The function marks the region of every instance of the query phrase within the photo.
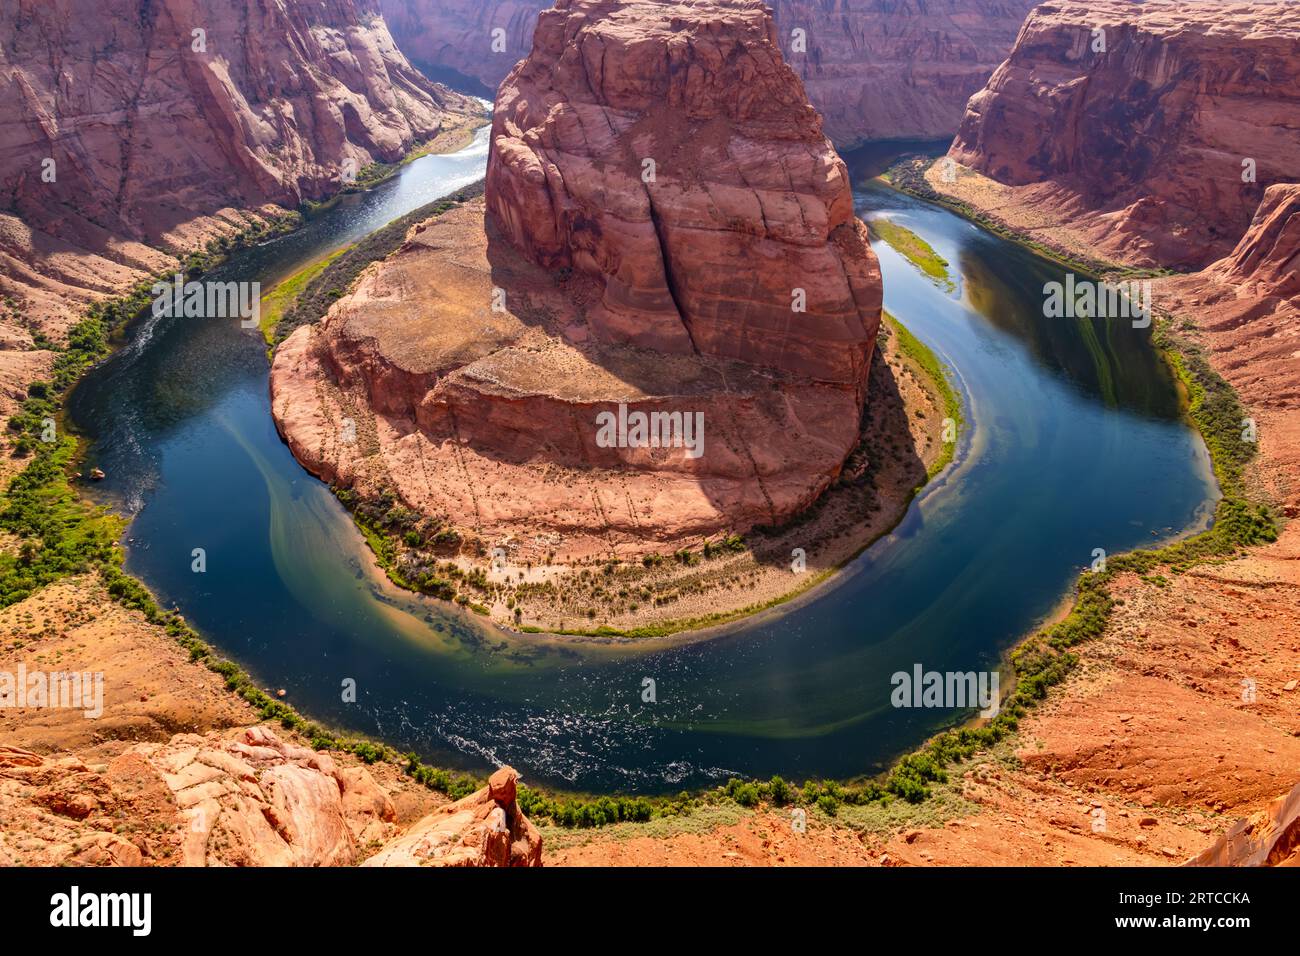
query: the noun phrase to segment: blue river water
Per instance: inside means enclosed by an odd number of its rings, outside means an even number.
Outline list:
[[[571,790],[665,792],[705,785],[732,775],[845,778],[874,771],[964,713],[890,707],[890,675],[915,664],[941,671],[995,668],[1009,647],[1057,607],[1097,547],[1113,553],[1204,527],[1217,495],[1203,445],[1182,416],[1175,382],[1143,333],[1127,323],[1043,317],[1042,287],[1063,270],[937,207],[905,196],[872,179],[885,153],[870,147],[849,156],[860,216],[889,218],[921,235],[950,265],[954,288],[937,286],[887,245],[878,244],[887,308],[953,367],[967,403],[967,427],[957,464],[918,496],[900,525],[825,587],[785,609],[741,622],[706,640],[597,643],[501,632],[453,606],[396,590],[376,571],[350,519],[325,486],[301,470],[277,435],[270,418],[264,343],[235,322],[145,318],[132,328],[129,343],[81,383],[69,404],[74,422],[93,439],[90,460],[109,475],[98,489],[109,503],[134,517],[128,533],[128,568],[184,614],[212,644],[313,718],[331,726],[371,734],[441,764],[481,770],[506,761],[535,781]],[[271,283],[316,258],[482,176],[487,154],[485,131],[465,151],[413,161],[395,179],[319,214],[303,230],[235,256],[212,277]],[[191,572],[191,551],[206,549],[207,573]],[[657,702],[641,702],[642,678],[656,680]],[[355,680],[358,700],[344,703],[342,686]]]

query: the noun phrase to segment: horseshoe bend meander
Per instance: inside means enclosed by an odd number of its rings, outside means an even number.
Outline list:
[[[858,215],[906,227],[948,263],[949,282],[936,282],[885,242],[873,241],[884,276],[885,308],[954,370],[964,398],[966,424],[955,463],[912,499],[898,525],[822,585],[785,605],[688,637],[592,641],[501,630],[470,611],[396,588],[376,567],[361,533],[330,490],[302,469],[279,438],[269,412],[265,345],[237,323],[158,318],[136,324],[131,343],[85,377],[68,403],[73,421],[93,439],[88,463],[104,469],[104,498],[131,515],[127,566],[168,605],[176,605],[212,645],[315,720],[416,752],[433,764],[477,770],[506,761],[538,783],[571,790],[661,793],[713,784],[732,776],[853,777],[878,771],[940,729],[974,715],[978,700],[963,708],[895,705],[893,674],[993,672],[1008,649],[1054,611],[1097,549],[1113,554],[1203,528],[1217,496],[1204,445],[1184,417],[1176,380],[1144,331],[1126,322],[1044,316],[1042,290],[1065,270],[942,209],[872,180],[893,147],[869,146],[848,155]],[[323,255],[479,178],[486,159],[486,129],[465,151],[421,158],[375,190],[345,198],[298,231],[232,257],[213,279],[261,282],[264,289]],[[192,572],[193,549],[203,548],[206,571]],[[343,701],[345,681],[356,688],[355,702]]]

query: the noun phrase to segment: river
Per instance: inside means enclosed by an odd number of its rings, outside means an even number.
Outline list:
[[[920,665],[939,671],[992,668],[1015,641],[1053,611],[1097,547],[1115,553],[1205,526],[1217,495],[1203,444],[1181,415],[1175,382],[1143,333],[1124,323],[1043,318],[1042,286],[1063,270],[944,211],[872,180],[887,152],[869,147],[848,155],[860,215],[888,217],[919,234],[950,263],[955,289],[940,289],[887,246],[878,244],[888,309],[956,369],[972,420],[955,466],[918,496],[896,531],[869,549],[831,584],[788,607],[735,625],[708,640],[592,643],[501,632],[459,608],[396,590],[376,571],[351,520],[326,487],[300,469],[270,421],[265,343],[235,320],[143,319],[130,328],[127,344],[82,381],[68,403],[73,422],[92,439],[88,460],[108,474],[95,491],[130,516],[127,567],[195,626],[209,642],[315,720],[377,737],[438,764],[481,770],[508,761],[534,782],[581,791],[676,792],[736,775],[844,778],[877,770],[935,730],[970,714],[890,707],[891,674]],[[482,176],[487,154],[485,129],[460,153],[421,158],[369,193],[345,197],[297,232],[236,255],[209,278],[271,283],[324,254]],[[206,549],[207,572],[191,571],[194,548]],[[641,701],[644,677],[656,681],[656,702]],[[343,702],[347,680],[356,681],[357,701]]]

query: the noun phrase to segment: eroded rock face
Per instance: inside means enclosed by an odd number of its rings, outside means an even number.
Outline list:
[[[0,27],[0,287],[22,300],[25,315],[40,320],[96,295],[111,294],[168,264],[166,250],[190,248],[207,237],[236,230],[246,222],[236,211],[276,204],[290,208],[338,189],[346,162],[357,172],[373,160],[391,161],[454,118],[476,111],[475,104],[424,79],[399,53],[373,0],[268,0],[163,0],[142,6],[137,0],[13,0]]]
[[[611,0],[577,0],[541,14],[533,53],[502,86],[495,113],[486,195],[413,230],[402,250],[364,275],[318,328],[299,329],[277,351],[271,377],[273,414],[295,455],[317,475],[368,494],[393,490],[406,506],[492,543],[510,543],[518,560],[640,554],[685,538],[781,522],[810,504],[835,479],[858,439],[869,362],[880,318],[881,280],[861,222],[854,217],[847,174],[775,44],[771,19],[759,3],[732,0],[684,5]],[[625,413],[700,424],[698,447],[644,443],[608,441],[598,423]],[[343,441],[343,421],[352,420],[356,438]]]
[[[552,5],[552,0],[379,0],[385,20],[402,49],[415,64],[423,68],[447,68],[483,84],[483,93],[490,98],[513,66],[529,52],[538,12]]]
[[[782,60],[771,18],[757,2],[717,2],[706,7],[582,0],[540,13],[532,54],[505,80],[497,101],[487,182],[488,210],[507,237],[529,260],[547,269],[571,269],[598,280],[605,289],[590,318],[593,332],[606,341],[636,345],[667,353],[731,359],[861,388],[880,303],[879,273],[865,243],[865,227],[854,215],[846,168],[829,144],[800,84]],[[791,311],[802,289],[808,311]]]
[[[958,127],[966,103],[1006,55],[1033,0],[839,0],[830,4],[811,0],[771,0],[779,42],[787,63],[800,75],[812,103],[824,117],[827,135],[840,146],[868,139],[949,137]],[[448,67],[495,88],[530,49],[538,12],[551,6],[551,0],[382,0],[382,9],[399,44],[417,64]],[[803,39],[796,45],[794,30],[803,30]]]
[[[542,843],[540,834],[519,808],[516,798],[518,774],[513,768],[503,767],[492,775],[486,787],[427,816],[362,864],[369,866],[540,866],[542,862]]]
[[[237,736],[180,734],[163,743],[135,744],[98,767],[71,753],[46,757],[23,749],[0,746],[0,865],[40,865],[329,866],[353,864],[495,866],[541,864],[541,838],[515,802],[516,771],[507,767],[494,773],[489,787],[403,827],[391,797],[364,766],[341,766],[332,756],[286,741],[265,725],[241,730]],[[124,818],[136,824],[131,830],[118,832]]]
[[[1245,231],[1268,186],[1300,180],[1300,12],[1293,4],[1226,0],[1149,0],[1138,5],[1120,0],[1050,0],[1030,14],[1012,52],[971,102],[949,155],[959,163],[1017,189],[1018,203],[1033,212],[1038,229],[1064,225],[1105,258],[1137,265],[1198,269],[1226,255]],[[1246,175],[1245,160],[1252,160],[1254,182]]]
[[[1223,283],[1235,285],[1241,292],[1250,295],[1294,299],[1300,297],[1300,182],[1272,186],[1267,190],[1250,226],[1230,255],[1207,270],[1215,278]]]
[[[1230,254],[1197,273],[1160,279],[1154,285],[1156,306],[1196,325],[1211,359],[1250,409],[1261,437],[1261,464],[1254,466],[1261,484],[1288,517],[1300,516],[1300,490],[1293,477],[1300,472],[1300,375],[1297,371],[1295,330],[1300,323],[1300,183],[1270,186],[1250,226]]]

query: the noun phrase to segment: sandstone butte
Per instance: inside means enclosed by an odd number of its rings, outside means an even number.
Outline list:
[[[517,772],[507,766],[497,770],[483,789],[407,821],[405,811],[430,799],[396,778],[386,786],[354,758],[338,758],[280,738],[271,728],[258,725],[235,731],[179,734],[164,741],[131,744],[92,763],[70,752],[47,756],[20,747],[0,745],[0,866],[112,865],[117,866],[541,866],[541,836],[516,801]],[[388,773],[388,766],[376,765],[374,773]]]
[[[1050,0],[1030,13],[1009,57],[970,102],[949,156],[980,176],[939,190],[954,194],[1054,246],[1135,266],[1197,270],[1228,254],[1245,231],[1270,185],[1300,181],[1300,9],[1291,3],[1226,0],[1150,0],[1140,5],[1120,0]],[[1253,161],[1253,182],[1248,180],[1246,160]],[[1105,52],[1094,49],[1103,35],[1104,30]]]
[[[809,0],[771,0],[779,41],[787,63],[800,75],[812,103],[824,117],[827,135],[840,147],[867,139],[949,137],[957,129],[968,97],[977,92],[1009,51],[1026,13],[1035,5],[1035,0],[840,0],[834,4]],[[538,11],[550,6],[550,0],[381,0],[382,10],[401,48],[418,66],[449,68],[495,89],[519,59],[528,54]],[[802,28],[807,43],[803,51],[795,50],[794,31]],[[500,49],[493,49],[493,30],[499,30]]]
[[[346,160],[358,171],[373,161],[395,161],[413,145],[479,113],[478,104],[425,80],[400,54],[372,0],[225,2],[214,0],[161,0],[143,7],[135,0],[12,0],[0,25],[0,291],[0,413],[47,369],[53,353],[34,348],[35,331],[57,339],[90,301],[123,292],[147,276],[176,267],[177,255],[310,199],[319,199],[338,190]]]
[[[510,546],[512,564],[547,557],[633,556],[685,538],[782,522],[809,505],[835,479],[858,440],[869,363],[880,319],[881,280],[864,224],[854,216],[849,179],[795,73],[783,62],[770,15],[760,3],[736,0],[680,5],[620,0],[565,0],[539,16],[531,53],[503,83],[496,102],[485,198],[413,228],[403,248],[368,271],[318,326],[299,329],[276,350],[271,379],[273,415],[295,455],[312,473],[370,496],[390,490],[407,506],[490,544]],[[679,447],[601,447],[596,418],[626,410],[704,415],[702,454]]]

